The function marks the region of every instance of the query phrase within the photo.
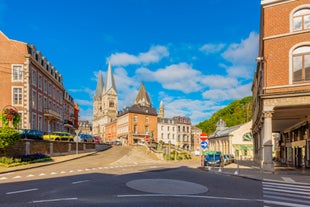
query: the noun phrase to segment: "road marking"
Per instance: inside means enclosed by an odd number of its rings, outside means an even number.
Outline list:
[[[38,190],[38,188],[34,188],[32,189],[28,189],[17,191],[8,192],[6,193],[7,195],[21,193],[27,192],[34,191]]]
[[[1,177],[0,180],[5,180],[9,178],[6,177]]]
[[[82,181],[77,181],[71,183],[73,184],[78,184],[88,182],[91,180],[80,180]]]
[[[52,202],[63,201],[78,200],[78,198],[58,198],[60,199],[56,199],[42,200],[36,200],[29,203],[37,203]]]
[[[32,174],[30,174],[25,177],[33,177],[35,175]]]
[[[54,172],[51,172],[50,175],[56,175],[58,173]]]
[[[133,195],[128,194],[126,195],[118,195],[116,196],[120,198],[137,197],[180,197],[185,198],[183,197],[190,198],[194,198],[211,199],[229,200],[238,201],[249,201],[258,202],[262,202],[265,200],[257,199],[253,199],[239,198],[225,197],[207,196],[188,195],[180,194],[131,194]]]
[[[41,173],[41,174],[38,175],[40,176],[45,176],[46,174],[45,173]]]
[[[65,174],[67,172],[65,171],[61,171],[60,174]]]
[[[20,176],[17,176],[13,177],[13,179],[18,179],[23,177]]]
[[[303,195],[310,195],[310,191],[309,193],[304,191],[305,192],[299,192],[295,190],[288,190],[280,189],[270,188],[266,187],[268,188],[263,187],[263,190],[270,190],[276,192],[280,192],[291,193]]]
[[[295,182],[292,178],[288,177],[280,177],[286,182],[291,183],[295,183]]]

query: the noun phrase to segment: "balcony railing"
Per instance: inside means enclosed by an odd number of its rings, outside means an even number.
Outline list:
[[[52,109],[48,108],[45,108],[44,111],[44,115],[45,117],[49,117],[51,119],[59,119],[59,120],[61,119],[61,115],[57,112]]]

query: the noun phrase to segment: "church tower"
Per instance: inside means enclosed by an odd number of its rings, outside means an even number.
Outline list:
[[[148,94],[146,90],[143,81],[140,86],[139,92],[138,93],[134,104],[142,106],[151,107],[152,107],[150,99]]]
[[[118,96],[115,84],[114,78],[112,72],[111,64],[109,62],[106,78],[106,83],[104,92],[102,97],[103,113],[103,118],[105,123],[109,123],[115,120],[118,112]]]
[[[164,118],[164,105],[162,100],[160,103],[159,113],[158,114],[158,118]]]
[[[112,68],[110,62],[108,65],[108,70],[106,74],[106,80],[105,84],[104,84],[102,76],[102,72],[100,71],[98,75],[98,80],[96,90],[94,95],[93,112],[93,135],[103,137],[105,129],[105,125],[115,120],[118,112],[118,96],[112,71]]]

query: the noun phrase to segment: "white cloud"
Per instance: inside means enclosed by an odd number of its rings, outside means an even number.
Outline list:
[[[234,78],[222,76],[220,75],[211,75],[207,76],[203,76],[200,81],[204,86],[212,88],[229,88],[233,87],[238,84],[238,80]]]
[[[126,53],[115,53],[111,55],[108,59],[112,65],[121,66],[125,66],[133,64],[140,64],[147,65],[151,63],[155,63],[159,61],[163,58],[169,56],[169,53],[167,48],[163,46],[158,45],[156,46],[151,47],[149,51],[145,53],[141,53],[138,55],[133,55]]]
[[[163,88],[173,90],[177,90],[181,91],[185,93],[189,93],[193,92],[198,91],[202,88],[201,87],[199,83],[199,77],[201,76],[201,72],[192,68],[191,66],[186,63],[178,63],[180,64],[175,64],[165,67],[167,68],[155,70],[154,72],[146,68],[140,68],[136,70],[136,74],[141,77],[144,80],[152,81],[156,81],[162,84]]]
[[[93,109],[91,108],[84,109],[83,107],[78,107],[80,108],[79,115],[79,121],[87,121],[85,120],[92,122],[93,116]]]
[[[206,54],[206,55],[211,54],[217,53],[221,51],[225,46],[225,44],[207,44],[203,45],[200,49],[200,51]]]
[[[255,63],[255,59],[258,53],[258,43],[259,37],[257,33],[253,32],[251,32],[248,38],[244,40],[241,40],[241,42],[237,44],[235,43],[230,45],[229,47],[222,55],[225,59],[235,64],[250,64]]]
[[[251,95],[251,89],[252,83],[248,83],[250,84],[235,86],[234,88],[224,89],[213,89],[206,91],[202,94],[203,98],[207,99],[208,100],[216,101],[235,100],[243,98],[243,97]]]
[[[75,102],[78,103],[79,106],[93,106],[93,101],[92,100],[88,100],[76,99]]]

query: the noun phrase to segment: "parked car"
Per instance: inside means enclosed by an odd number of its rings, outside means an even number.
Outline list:
[[[97,143],[101,143],[101,138],[98,136],[94,136],[93,139],[94,137],[94,142]]]
[[[224,165],[227,165],[231,163],[231,161],[230,154],[224,154],[223,157]]]
[[[211,152],[207,152],[206,156],[205,154],[204,166],[220,166],[222,164],[223,160],[223,158],[221,152],[215,151],[216,152],[212,151]]]
[[[43,132],[38,130],[30,129],[21,129],[19,130],[20,136],[23,139],[43,140]]]
[[[235,161],[235,159],[234,154],[229,154],[231,163],[234,163]]]
[[[65,132],[60,132],[56,131],[54,132],[53,132],[49,134],[43,135],[43,139],[53,141],[73,141],[74,139],[73,135],[69,134],[71,133]]]
[[[114,141],[113,145],[119,146],[123,144],[119,141]]]
[[[74,138],[74,141],[83,142],[94,142],[94,137],[92,135],[88,134],[80,134]]]

